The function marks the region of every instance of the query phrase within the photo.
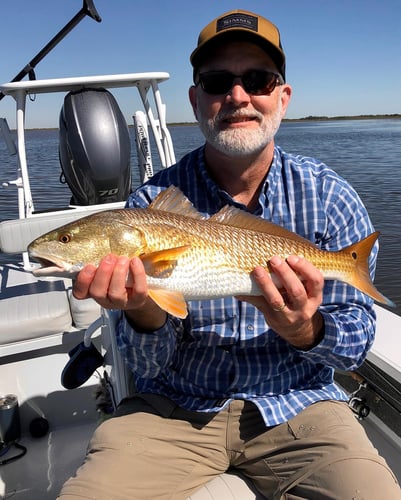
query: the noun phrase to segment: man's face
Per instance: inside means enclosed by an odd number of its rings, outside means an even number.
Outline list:
[[[207,142],[216,149],[230,156],[246,156],[258,153],[271,143],[285,113],[291,94],[291,87],[285,84],[276,86],[272,92],[264,95],[254,95],[247,93],[240,78],[235,78],[232,86],[226,93],[214,95],[208,93],[199,85],[190,88],[190,99],[197,119]],[[209,60],[199,68],[199,73],[224,70],[236,75],[242,75],[251,70],[263,70],[279,73],[272,60],[260,47],[248,42],[231,42],[217,48]]]

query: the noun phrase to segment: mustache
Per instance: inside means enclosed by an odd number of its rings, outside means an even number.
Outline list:
[[[217,114],[214,119],[215,122],[224,121],[230,119],[247,118],[254,119],[256,118],[260,123],[263,119],[263,114],[256,110],[236,109],[238,110],[220,110]]]

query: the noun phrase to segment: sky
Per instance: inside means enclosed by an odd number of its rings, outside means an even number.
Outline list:
[[[192,122],[194,118],[188,99],[188,89],[192,82],[192,71],[188,57],[196,45],[198,34],[212,19],[232,9],[242,8],[264,15],[279,27],[287,60],[287,81],[293,86],[293,95],[286,118],[298,118],[308,116],[327,116],[401,113],[401,0],[396,0],[184,0],[93,0],[102,20],[101,24],[87,17],[36,67],[37,79],[153,71],[167,71],[171,78],[160,87],[167,110],[167,122]],[[0,17],[0,82],[5,83],[11,80],[81,8],[83,0],[15,0],[2,5]],[[50,97],[39,95],[34,103],[28,102],[27,127],[56,127],[63,97],[60,93]],[[11,129],[15,127],[14,101],[8,97],[0,101],[0,117],[5,117]],[[128,120],[138,107],[127,93],[113,91]],[[125,110],[126,105],[133,109]]]

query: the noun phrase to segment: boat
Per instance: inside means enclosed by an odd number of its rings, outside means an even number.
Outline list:
[[[132,380],[117,350],[115,336],[118,313],[100,308],[92,299],[77,301],[72,295],[72,281],[66,278],[35,278],[31,272],[36,264],[30,261],[26,246],[37,236],[87,214],[124,205],[131,178],[130,166],[127,162],[127,125],[112,93],[114,89],[127,88],[139,94],[143,109],[129,110],[133,117],[140,183],[153,174],[153,162],[149,144],[152,135],[162,169],[175,162],[174,149],[166,120],[166,108],[159,89],[169,76],[165,71],[51,79],[22,80],[26,70],[19,77],[0,86],[1,96],[15,101],[17,144],[5,118],[0,118],[0,129],[11,156],[15,155],[16,179],[8,182],[9,188],[18,189],[18,218],[0,222],[0,248],[2,255],[11,257],[0,269],[0,498],[20,500],[55,499],[63,484],[76,470],[83,461],[89,439],[99,423],[110,416],[121,400],[133,393]],[[337,373],[337,381],[349,392],[349,405],[401,482],[401,355],[398,338],[401,328],[401,317],[381,306],[375,306],[377,317],[376,340],[364,364],[354,373]],[[60,161],[71,192],[71,203],[63,209],[51,207],[44,211],[36,211],[30,187],[32,171],[27,161],[25,134],[26,99],[32,94],[57,93],[65,94],[60,123]],[[208,483],[189,498],[196,500],[255,499],[262,498],[249,482],[234,471],[229,471]],[[104,125],[106,146],[116,155],[112,173],[102,171],[99,178],[99,168],[104,152],[96,136],[99,117]],[[85,0],[83,8],[74,19],[75,25],[85,14],[97,19],[93,1]],[[92,156],[81,153],[89,143]],[[92,112],[81,111],[90,102]]]

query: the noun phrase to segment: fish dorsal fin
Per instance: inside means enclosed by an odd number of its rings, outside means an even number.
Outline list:
[[[151,209],[184,215],[192,218],[201,220],[206,218],[202,214],[197,211],[193,205],[180,189],[172,185],[165,190],[159,193],[157,197],[151,202],[148,208]]]
[[[209,220],[217,223],[248,230],[265,233],[269,235],[285,238],[315,247],[313,243],[299,235],[291,231],[271,222],[232,206],[227,205],[218,212],[212,216]]]

